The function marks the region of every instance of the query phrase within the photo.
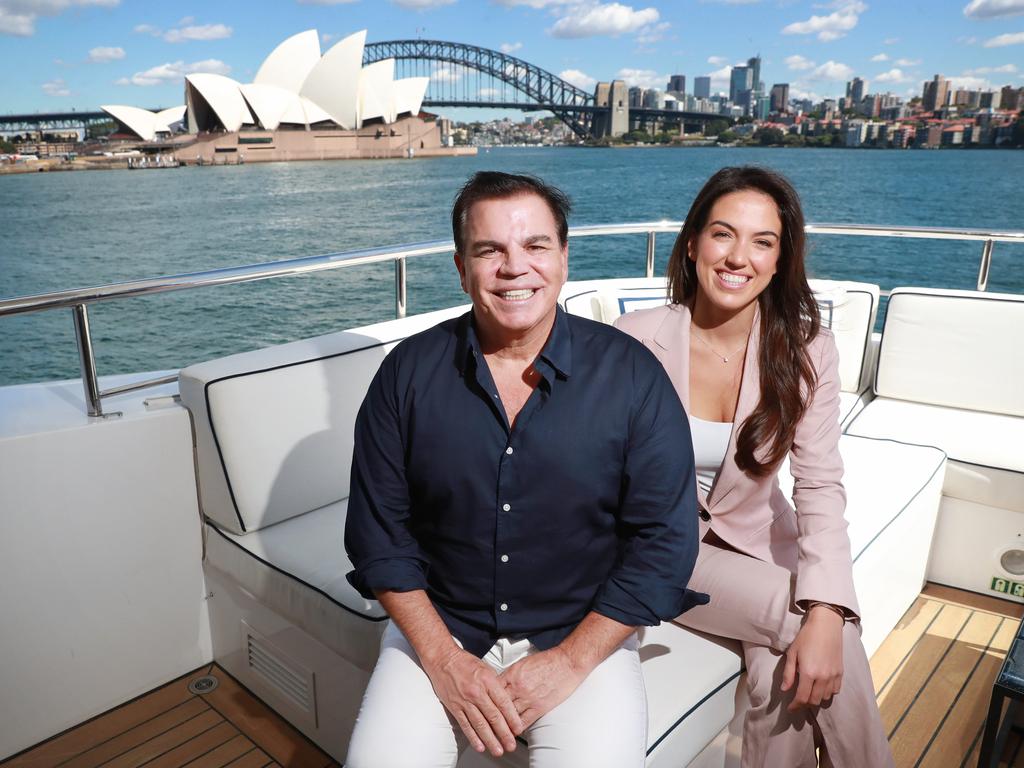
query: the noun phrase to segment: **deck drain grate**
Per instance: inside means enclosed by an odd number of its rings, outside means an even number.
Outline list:
[[[192,693],[198,695],[203,695],[211,692],[217,688],[219,684],[218,679],[211,675],[205,675],[191,681],[188,685],[188,690]]]

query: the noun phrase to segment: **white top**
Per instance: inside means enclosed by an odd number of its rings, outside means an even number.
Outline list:
[[[726,455],[733,426],[733,422],[719,422],[707,421],[691,415],[689,417],[692,439],[694,447],[695,465],[698,485],[705,493],[709,493],[714,483]]]

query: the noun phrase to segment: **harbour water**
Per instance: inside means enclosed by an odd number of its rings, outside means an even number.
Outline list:
[[[721,166],[750,162],[778,169],[794,180],[810,222],[1018,229],[1024,228],[1024,151],[881,151],[749,149],[536,149],[494,149],[472,157],[415,160],[284,163],[174,169],[158,173],[98,172],[36,174],[0,178],[0,298],[359,248],[451,237],[447,215],[458,187],[474,170],[495,169],[536,174],[568,191],[574,202],[573,225],[682,218],[701,183]],[[197,361],[393,317],[393,267],[378,265],[283,279],[125,300],[90,308],[99,374],[179,368]],[[974,288],[981,243],[852,237],[820,236],[811,239],[810,270],[813,276],[872,281],[887,289],[900,285]],[[0,319],[0,385],[79,376],[70,309]],[[644,236],[575,240],[569,251],[572,278],[644,274]],[[421,312],[461,300],[451,256],[434,256],[409,263],[409,313]],[[989,290],[1024,293],[1024,245],[996,244]],[[657,271],[662,274],[673,237],[663,234],[658,240]]]

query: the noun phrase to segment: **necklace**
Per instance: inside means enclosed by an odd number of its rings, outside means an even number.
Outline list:
[[[694,330],[693,326],[691,324],[691,333],[717,357],[721,359],[723,363],[728,363],[730,358],[745,348],[747,344],[747,339],[735,350],[727,355],[723,355],[716,350],[713,346]]]

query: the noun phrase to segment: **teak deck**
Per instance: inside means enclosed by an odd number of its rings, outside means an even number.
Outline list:
[[[899,768],[975,768],[992,684],[1024,612],[1024,605],[930,584],[872,658],[871,665],[881,713]],[[215,665],[209,665],[80,725],[0,764],[0,768],[179,768],[265,768],[336,768],[338,764]],[[999,767],[1024,765],[1024,738],[1011,731]],[[200,695],[189,692],[188,682],[211,673],[220,681],[216,690]]]

